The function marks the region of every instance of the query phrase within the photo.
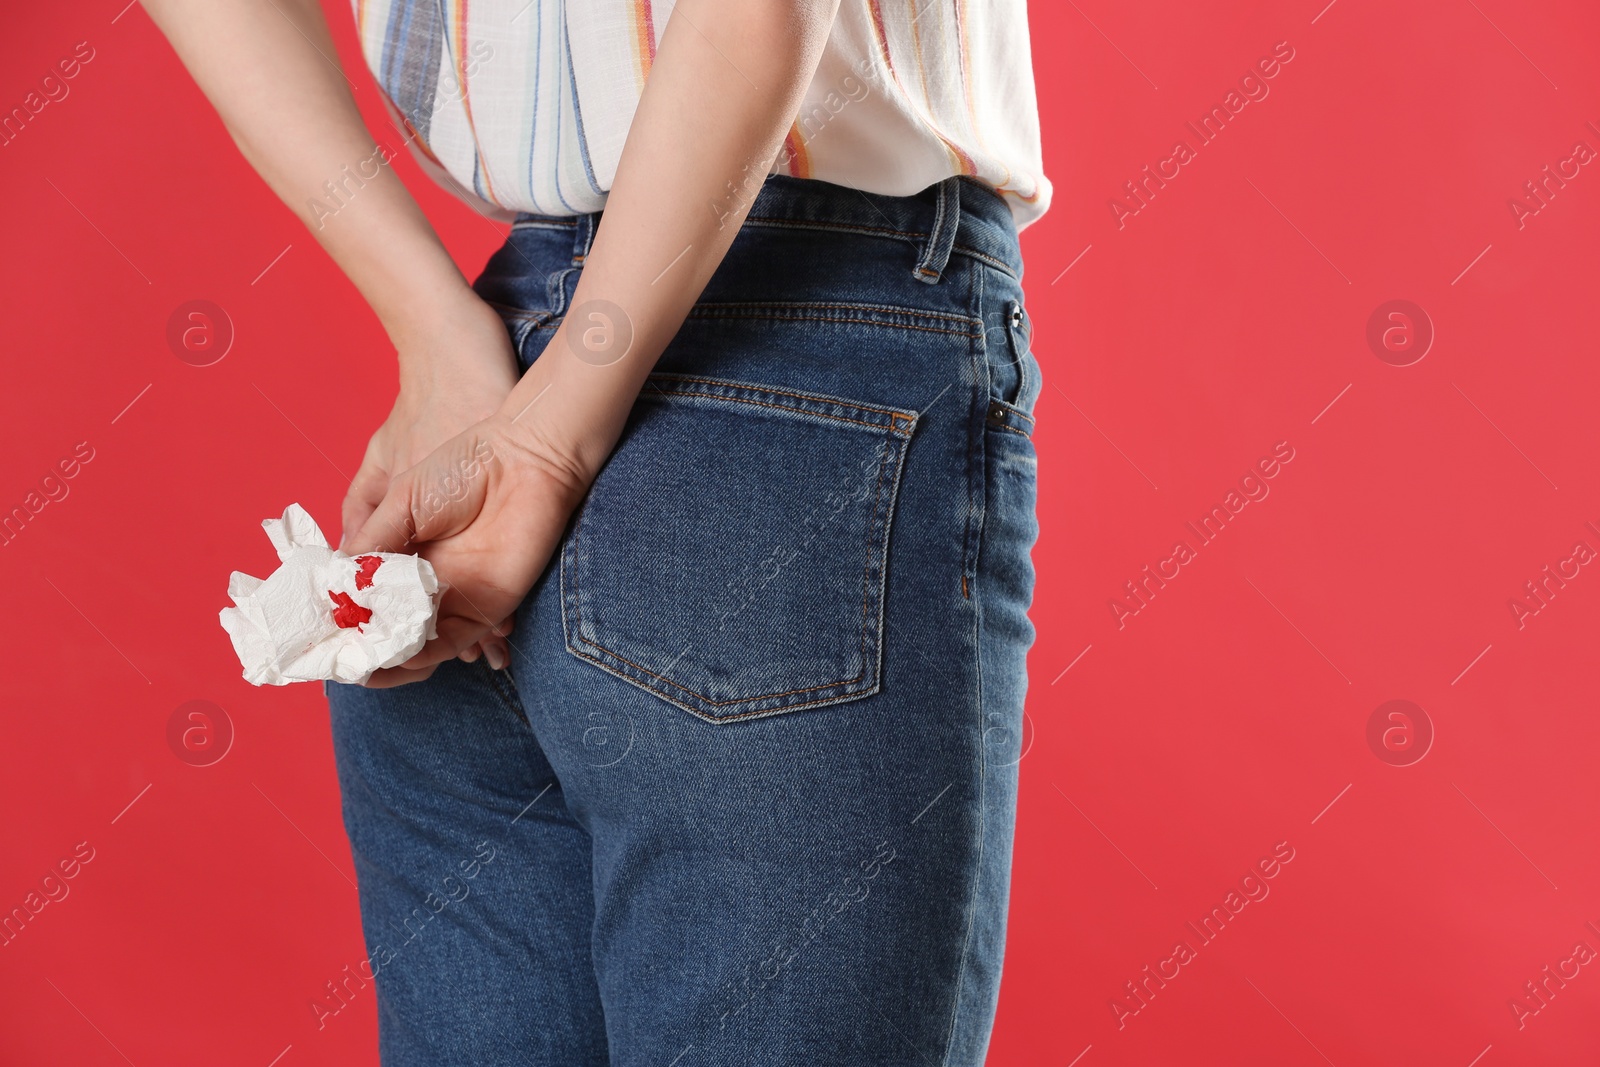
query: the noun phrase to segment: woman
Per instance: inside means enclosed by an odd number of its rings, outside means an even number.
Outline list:
[[[1040,385],[1022,305],[1017,230],[1045,210],[1023,0],[680,0],[356,1],[361,40],[402,135],[435,176],[513,229],[478,280],[469,287],[363,127],[315,0],[147,0],[147,6],[258,171],[313,231],[381,319],[399,353],[400,395],[370,444],[343,510],[347,551],[420,550],[447,584],[435,641],[366,687],[328,686],[336,751],[387,1064],[980,1064],[999,986],[1021,726],[1035,527],[1031,407]]]

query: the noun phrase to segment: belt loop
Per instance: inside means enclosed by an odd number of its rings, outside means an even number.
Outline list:
[[[577,215],[576,220],[573,253],[573,266],[582,266],[591,248],[598,216],[597,212]]]
[[[914,270],[914,277],[931,285],[939,281],[950,257],[961,217],[959,188],[960,178],[952,175],[937,185],[936,210],[932,231],[928,236],[921,259]]]

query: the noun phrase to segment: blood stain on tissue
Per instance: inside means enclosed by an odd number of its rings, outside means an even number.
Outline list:
[[[332,611],[332,617],[338,627],[360,629],[360,625],[370,620],[373,614],[372,610],[354,602],[350,595],[344,592],[335,592],[330,590],[329,594],[335,605]]]
[[[381,556],[367,555],[355,558],[359,568],[355,578],[355,586],[357,590],[365,589],[373,584],[373,575],[383,562]]]

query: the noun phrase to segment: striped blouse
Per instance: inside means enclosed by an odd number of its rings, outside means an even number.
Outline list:
[[[562,216],[602,210],[646,78],[673,6],[673,0],[352,0],[363,52],[412,151],[433,177],[490,216],[506,219],[519,212]],[[1041,216],[1052,188],[1042,172],[1038,122],[1024,0],[843,0],[820,64],[772,170],[882,194],[907,196],[951,175],[969,175],[1000,191],[1021,228]]]

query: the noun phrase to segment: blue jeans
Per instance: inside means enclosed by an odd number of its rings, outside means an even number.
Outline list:
[[[910,198],[873,196],[816,181],[768,179],[730,251],[642,392],[621,442],[573,520],[558,555],[518,611],[509,670],[452,661],[426,682],[388,690],[326,686],[369,958],[350,976],[375,979],[385,1065],[978,1065],[984,1060],[1000,981],[1022,729],[1036,522],[1032,407],[1041,381],[1029,350],[1016,231],[1000,197],[968,179],[951,179]],[[502,312],[524,365],[539,357],[569,305],[598,218],[521,217],[474,287]],[[331,1013],[351,996],[349,977],[320,1010]]]

